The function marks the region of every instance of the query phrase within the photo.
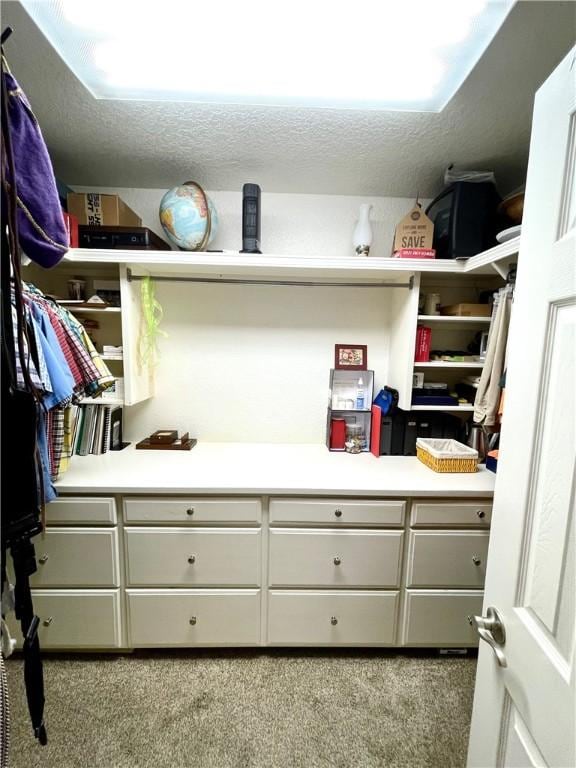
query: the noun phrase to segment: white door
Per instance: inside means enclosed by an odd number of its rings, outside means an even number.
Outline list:
[[[505,640],[494,649],[481,641],[468,758],[468,766],[491,768],[498,766],[550,766],[568,768],[576,766],[575,626],[576,578],[575,572],[576,346],[576,52],[574,48],[536,94],[516,290],[510,331],[506,397],[484,601],[484,617],[492,607],[501,615],[505,638],[484,618],[483,640]]]

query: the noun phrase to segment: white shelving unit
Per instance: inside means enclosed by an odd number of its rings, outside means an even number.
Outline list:
[[[93,308],[68,306],[64,305],[64,308],[71,312],[73,314],[85,314],[100,315],[105,314],[107,315],[117,313],[121,313],[121,308],[119,307]]]
[[[81,322],[96,321],[99,327],[94,329],[93,334],[98,350],[105,344],[123,348],[121,353],[100,354],[114,376],[124,380],[124,397],[104,401],[108,404],[134,405],[152,396],[153,379],[146,365],[141,365],[138,359],[138,343],[141,326],[140,283],[128,281],[125,267],[121,258],[113,261],[94,257],[94,250],[70,250],[55,269],[45,270],[34,264],[23,267],[23,275],[26,280],[36,285],[44,292],[56,296],[66,297],[68,289],[67,281],[80,273],[86,282],[86,290],[88,297],[94,294],[94,280],[113,280],[118,282],[120,291],[120,306],[81,306],[62,300],[62,307],[69,311]],[[89,398],[83,399],[83,404],[105,404],[102,400]],[[131,259],[139,260],[141,252],[131,251]]]
[[[424,259],[400,259],[356,256],[331,258],[304,255],[250,254],[228,251],[222,253],[206,252],[158,251],[87,249],[71,249],[63,259],[71,264],[122,264],[130,267],[135,274],[199,274],[219,276],[223,278],[247,276],[264,278],[285,277],[313,278],[317,277],[365,280],[398,279],[409,273],[441,273],[452,275],[499,274],[505,278],[510,264],[516,261],[520,238],[515,238],[466,260]]]
[[[463,316],[450,316],[428,315],[418,315],[418,322],[428,325],[436,325],[448,327],[463,327],[481,325],[489,325],[492,317],[476,316],[467,317]]]
[[[422,368],[445,369],[453,368],[474,369],[480,369],[484,367],[484,362],[460,362],[438,361],[432,361],[428,362],[414,362],[414,368]]]
[[[505,278],[511,264],[517,260],[519,237],[465,260],[418,260],[352,256],[331,258],[298,254],[245,254],[233,251],[207,252],[71,249],[63,260],[62,269],[71,273],[119,275],[122,308],[93,309],[77,308],[77,314],[88,313],[94,318],[111,313],[120,314],[123,352],[122,363],[116,355],[107,359],[123,366],[126,404],[134,404],[152,396],[152,381],[148,370],[141,368],[138,359],[138,342],[141,314],[139,277],[148,276],[165,280],[181,279],[212,283],[260,282],[264,284],[315,285],[358,285],[385,292],[382,299],[390,306],[389,324],[385,330],[389,337],[389,362],[385,382],[399,391],[399,406],[405,410],[411,409],[413,371],[446,371],[448,380],[453,381],[459,370],[481,371],[482,362],[452,363],[443,361],[414,364],[413,355],[417,323],[431,324],[436,332],[460,334],[469,329],[487,329],[491,318],[476,317],[429,316],[418,313],[418,297],[421,286],[431,284],[450,287],[449,291],[459,295],[458,286],[474,287],[495,285],[492,278]],[[473,406],[459,406],[452,408],[436,407],[437,410],[469,411]]]
[[[465,405],[453,406],[443,406],[416,405],[412,405],[411,408],[412,411],[427,411],[450,412],[474,412],[474,406],[470,404]]]

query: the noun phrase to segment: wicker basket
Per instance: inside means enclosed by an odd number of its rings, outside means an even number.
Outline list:
[[[477,451],[452,439],[430,439],[418,438],[416,444],[417,456],[420,461],[436,472],[457,473],[469,473],[477,471],[478,455]]]

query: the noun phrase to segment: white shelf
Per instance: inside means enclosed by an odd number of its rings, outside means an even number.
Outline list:
[[[450,326],[486,324],[490,324],[491,320],[491,317],[478,316],[448,316],[426,315],[418,315],[418,322],[424,322],[428,324],[434,324]]]
[[[414,368],[436,368],[440,369],[445,368],[459,368],[463,369],[470,368],[477,368],[475,369],[483,368],[485,362],[460,362],[438,361],[432,361],[428,362],[414,362]]]
[[[124,400],[119,398],[110,398],[104,399],[100,398],[91,398],[87,397],[80,400],[80,405],[124,405]]]
[[[109,354],[100,353],[100,356],[102,360],[113,361],[120,361],[124,360],[123,355],[119,355]]]
[[[303,255],[250,254],[228,251],[222,253],[107,249],[70,249],[64,258],[68,263],[111,264],[123,264],[129,266],[135,274],[156,274],[211,275],[217,277],[249,277],[258,278],[289,277],[312,278],[316,277],[366,280],[399,279],[415,273],[441,273],[461,275],[472,274],[493,274],[495,270],[504,277],[510,264],[516,260],[520,238],[516,238],[466,260],[430,259],[395,259],[391,258],[350,256],[340,257],[326,257]]]
[[[118,307],[96,308],[78,307],[61,305],[66,309],[74,314],[95,314],[102,315],[100,314],[120,313],[122,308]]]
[[[433,406],[421,405],[415,405],[411,406],[411,411],[439,411],[462,412],[474,412],[474,406],[470,404],[465,405],[455,406],[449,406],[437,405]]]

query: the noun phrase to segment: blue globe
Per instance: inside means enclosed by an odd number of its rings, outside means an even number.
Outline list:
[[[208,220],[206,208],[203,196],[196,186],[184,184],[173,188],[164,195],[160,204],[159,216],[163,229],[167,236],[175,245],[184,250],[197,250],[202,242],[208,226]],[[210,232],[208,243],[212,241],[217,231],[218,225],[217,211],[209,197],[208,202],[210,213]]]

